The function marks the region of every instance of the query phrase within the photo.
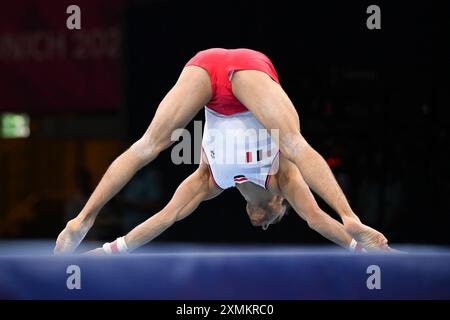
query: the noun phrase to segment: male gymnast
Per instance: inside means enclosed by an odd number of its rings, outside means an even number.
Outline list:
[[[259,52],[247,49],[220,49],[216,48],[200,52],[187,63],[177,82],[161,102],[152,121],[144,135],[112,163],[82,210],[77,217],[69,222],[56,241],[55,253],[70,253],[74,251],[92,226],[101,209],[131,178],[137,171],[157,157],[159,153],[171,145],[171,134],[175,129],[182,128],[205,106],[206,120],[201,161],[198,169],[181,184],[165,208],[129,232],[126,236],[95,250],[96,253],[112,253],[129,252],[151,240],[177,221],[186,217],[203,201],[219,195],[223,189],[236,186],[247,201],[247,212],[253,225],[265,228],[278,221],[286,214],[286,200],[300,216],[305,219],[310,227],[337,244],[352,250],[390,250],[385,237],[379,232],[363,224],[353,211],[326,162],[307,142],[301,133],[299,117],[291,101],[280,85],[277,73],[268,57]],[[224,135],[235,132],[244,132],[249,130],[266,131],[266,135],[250,135],[249,139],[239,139],[231,147],[219,148],[212,132]],[[337,212],[342,220],[342,224],[325,213],[319,208],[309,188],[313,190]],[[229,152],[237,153],[233,162],[216,161],[216,157],[224,159]],[[278,140],[274,142],[273,132],[277,132]]]

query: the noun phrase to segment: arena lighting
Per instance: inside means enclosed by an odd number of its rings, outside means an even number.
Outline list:
[[[29,116],[24,113],[2,113],[0,116],[0,137],[5,138],[25,138],[29,137],[30,133],[29,120]]]

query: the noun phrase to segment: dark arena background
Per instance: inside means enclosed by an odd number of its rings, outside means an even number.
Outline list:
[[[448,21],[431,1],[244,1],[58,0],[21,0],[2,3],[0,23],[0,299],[279,299],[450,299],[450,167],[450,96],[448,77],[449,57],[440,47],[449,38],[440,34],[442,21]],[[229,189],[217,198],[201,204],[194,214],[177,223],[146,246],[129,255],[96,257],[83,255],[52,256],[55,239],[68,221],[77,215],[111,162],[145,132],[162,98],[173,85],[186,62],[200,50],[212,48],[253,48],[269,56],[278,72],[282,85],[299,112],[303,136],[327,161],[355,212],[363,222],[381,231],[402,254],[353,254],[333,245],[313,230],[293,211],[266,231],[252,226],[245,211],[245,201],[236,189]],[[77,253],[82,253],[120,236],[164,207],[179,184],[196,169],[196,164],[172,164],[170,147],[144,169],[105,207]],[[381,29],[370,30],[366,25],[368,6],[375,4],[381,9]],[[66,25],[70,4],[81,8],[81,30],[69,30]],[[81,288],[70,287],[70,276],[77,271],[69,266],[81,269]],[[381,288],[369,288],[369,277],[381,271]],[[337,220],[338,216],[317,196],[318,205]],[[193,120],[204,120],[203,110]],[[192,121],[187,128],[193,134],[195,129]]]

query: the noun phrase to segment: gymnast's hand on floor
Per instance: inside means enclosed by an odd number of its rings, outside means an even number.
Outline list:
[[[344,220],[344,229],[364,248],[369,251],[380,251],[393,252],[394,250],[389,247],[387,238],[383,234],[376,230],[362,223],[358,220],[349,218]]]

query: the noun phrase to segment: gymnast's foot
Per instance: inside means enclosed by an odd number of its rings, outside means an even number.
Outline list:
[[[76,218],[69,221],[66,226],[64,230],[58,236],[54,250],[54,254],[69,254],[74,252],[86,235],[91,227],[93,223],[86,223],[82,222],[77,218]]]
[[[383,234],[374,229],[370,227],[365,225],[358,220],[350,218],[344,220],[344,227],[347,232],[361,245],[366,249],[373,251],[378,250],[387,251],[391,251],[388,245],[388,241]]]

